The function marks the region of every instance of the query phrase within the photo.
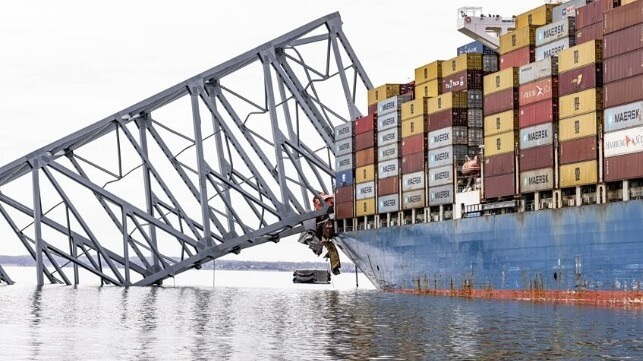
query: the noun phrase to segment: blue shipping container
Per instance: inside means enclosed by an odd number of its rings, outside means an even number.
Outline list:
[[[336,173],[336,187],[341,187],[351,185],[353,184],[353,170],[351,169],[352,170],[348,170]]]
[[[492,49],[485,46],[479,41],[475,41],[468,44],[461,46],[457,50],[457,56],[464,54],[469,53],[479,54],[492,55],[497,55],[497,53]]]

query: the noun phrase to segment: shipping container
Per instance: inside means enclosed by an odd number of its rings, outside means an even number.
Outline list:
[[[399,177],[389,177],[382,179],[378,179],[378,186],[377,188],[378,196],[393,194],[397,194],[400,192],[399,183]]]
[[[607,158],[604,159],[604,181],[608,182],[620,180],[639,178],[643,178],[643,153],[639,152],[625,155]]]
[[[604,17],[604,27],[603,29],[605,34],[609,34],[622,29],[638,24],[643,23],[643,2],[636,1],[623,5],[624,1],[620,1],[622,5],[606,13]]]
[[[446,76],[443,77],[442,82],[442,91],[446,93],[447,92],[459,91],[471,89],[477,89],[481,90],[483,86],[482,81],[483,74],[482,70],[465,70],[463,71]]]
[[[483,172],[485,177],[491,177],[499,175],[508,174],[513,174],[515,170],[515,157],[516,153],[512,152],[502,154],[493,156],[486,156],[484,161],[483,168]]]
[[[575,23],[575,17],[568,17],[537,28],[536,33],[535,46],[537,47],[565,38],[574,37],[576,32]]]
[[[382,116],[388,113],[393,112],[398,112],[400,109],[402,103],[412,100],[411,95],[407,94],[403,94],[386,99],[378,102],[378,116]]]
[[[427,120],[426,119],[427,115],[419,115],[414,118],[405,120],[402,123],[401,133],[401,137],[404,138],[426,133],[426,124]]]
[[[368,199],[355,201],[355,216],[358,217],[366,216],[375,214],[375,198],[372,198]]]
[[[514,152],[516,145],[517,139],[517,135],[513,130],[508,132],[502,133],[490,136],[484,138],[484,151],[486,157],[490,156],[494,156],[510,152]]]
[[[426,201],[425,194],[424,190],[417,190],[413,191],[406,192],[402,194],[402,205],[404,210],[408,210],[413,209],[422,208],[426,207]]]
[[[593,160],[570,164],[561,165],[559,169],[560,184],[560,188],[574,187],[579,186],[592,184],[596,184],[598,180],[598,164],[596,160]]]
[[[613,107],[637,101],[643,99],[643,74],[604,84],[604,90],[605,108]]]
[[[528,27],[518,28],[517,27],[515,31],[511,31],[505,34],[499,36],[499,54],[503,55],[521,48],[528,47],[534,47],[535,41],[536,26],[530,26]]]
[[[361,183],[357,183],[355,186],[355,199],[357,200],[361,200],[370,198],[374,198],[376,194],[375,183],[374,181],[368,181],[370,182]]]
[[[354,168],[353,157],[353,153],[341,156],[337,156],[335,159],[335,172],[339,172],[352,169]]]
[[[637,1],[639,0],[620,0],[620,2],[621,6],[623,6]]]
[[[426,158],[426,153],[422,152],[418,152],[420,153],[415,153],[407,155],[402,157],[401,162],[401,170],[402,174],[409,174],[425,170]]]
[[[426,145],[427,143],[425,134],[420,134],[406,138],[402,138],[401,145],[402,150],[401,155],[403,156],[414,153],[427,151]]]
[[[576,24],[578,28],[582,28],[595,23],[603,21],[603,18],[606,11],[612,8],[613,0],[594,0],[594,1],[578,9],[576,15]]]
[[[442,60],[437,60],[430,63],[415,69],[415,76],[416,88],[420,84],[442,77]]]
[[[413,173],[402,175],[402,191],[404,192],[416,190],[424,190],[425,186],[425,171],[419,171]]]
[[[428,115],[428,131],[430,132],[448,127],[455,126],[468,126],[468,112],[467,108],[452,108]]]
[[[411,100],[415,99],[414,93],[415,85],[415,81],[410,81],[412,82],[401,84],[400,87],[400,94],[406,95],[410,98],[408,99]]]
[[[558,75],[558,57],[551,57],[545,59],[524,65],[519,68],[519,85],[525,84],[539,79],[553,76]]]
[[[601,40],[604,38],[603,29],[603,22],[600,22],[593,24],[577,30],[576,35],[576,39],[575,44],[579,44],[593,40]]]
[[[603,68],[601,64],[592,63],[587,65],[564,72],[559,74],[559,96],[567,95],[583,91],[592,88],[603,87]]]
[[[556,56],[562,51],[569,48],[574,46],[576,38],[574,37],[567,37],[535,48],[535,61],[539,61],[549,57]]]
[[[464,145],[457,145],[455,146],[450,146],[434,149],[430,149],[428,152],[428,158],[427,160],[429,169],[446,165],[453,164],[462,165],[466,159],[469,154],[469,147]]]
[[[513,109],[512,109],[507,111],[487,116],[484,119],[484,135],[485,137],[494,135],[518,129],[518,111]]]
[[[451,59],[442,62],[441,66],[442,68],[442,75],[443,79],[457,73],[468,70],[482,70],[482,54],[470,53],[472,54],[463,54]]]
[[[531,63],[535,61],[535,47],[531,46],[526,46],[501,55],[500,56],[500,62],[499,66],[500,70],[503,70],[512,67],[520,67],[527,64]]]
[[[375,146],[375,132],[372,130],[365,133],[360,134],[356,134],[354,138],[355,145],[354,149],[357,151],[367,149]],[[352,142],[351,145],[351,149],[346,150],[343,154],[354,151],[352,149]],[[338,147],[340,143],[336,142],[336,144]],[[340,154],[336,152],[336,156]]]
[[[369,154],[363,156],[364,161],[373,161],[370,163],[361,164],[356,162],[356,166],[360,166],[393,159],[401,157],[400,147],[400,143],[393,143],[388,145],[377,148],[376,156]],[[356,158],[360,156],[359,154],[356,154]]]
[[[520,142],[519,146],[521,150],[526,149],[548,145],[552,145],[554,136],[554,123],[550,122],[520,129]]]
[[[351,186],[337,187],[335,191],[335,202],[338,203],[349,202],[353,202],[354,200],[354,190],[352,184]]]
[[[436,187],[429,188],[429,198],[428,202],[430,206],[434,206],[448,204],[452,204],[454,201],[454,192],[453,185],[444,185]]]
[[[349,122],[342,124],[335,127],[335,141],[351,138],[353,134],[353,129],[354,123],[352,122]]]
[[[381,131],[378,132],[377,142],[377,146],[379,147],[398,142],[400,137],[400,129],[396,127],[394,128],[393,128]]]
[[[355,183],[362,183],[374,180],[375,179],[375,175],[376,165],[374,164],[370,164],[372,165],[368,165],[356,168],[355,171],[354,178],[355,176]]]
[[[346,170],[348,171],[337,172],[336,175],[336,187],[340,187],[351,186],[354,182],[354,171],[352,170]]]
[[[401,119],[404,120],[412,118],[419,115],[427,114],[427,99],[429,98],[423,97],[417,97],[416,99],[406,102],[401,105]]]
[[[378,197],[378,213],[381,214],[385,213],[396,212],[400,210],[399,194],[392,194]]]
[[[604,35],[603,44],[603,54],[605,58],[615,56],[639,49],[643,47],[643,23],[627,28],[623,29],[610,34]]]
[[[521,172],[545,168],[554,166],[554,147],[551,145],[542,146],[528,149],[520,149],[519,165],[519,169]]]
[[[428,109],[427,111],[429,115],[443,110],[454,108],[466,108],[468,104],[468,95],[466,91],[461,91],[457,92],[451,92],[440,95],[434,98],[428,98]]]
[[[637,153],[643,151],[643,126],[638,126],[640,127],[629,128],[607,133],[604,134],[604,140],[603,144],[604,148],[604,156],[607,158],[632,153]]]
[[[368,106],[368,114],[377,114],[377,109],[378,103],[376,103]]]
[[[375,164],[378,159],[376,156],[375,149],[376,148],[373,147],[362,150],[355,152],[355,159],[354,168],[360,167],[371,164]]]
[[[379,103],[378,102],[400,94],[400,84],[385,84],[369,90],[368,91],[368,106]]]
[[[522,106],[530,104],[552,98],[556,98],[558,95],[558,77],[549,77],[551,78],[546,78],[522,85],[519,88],[519,105]]]
[[[565,164],[576,163],[584,161],[595,160],[598,158],[598,140],[596,136],[590,136],[588,137],[580,138],[572,140],[560,142],[559,145],[559,164]]]
[[[453,184],[454,180],[454,169],[453,165],[449,165],[441,167],[429,169],[428,187],[432,187],[439,186],[449,184]]]
[[[484,98],[482,90],[468,90],[467,92],[466,90],[467,98],[467,103],[466,107],[469,108],[482,108],[484,104],[483,98]]]
[[[377,114],[369,114],[369,115],[356,119],[354,123],[354,131],[355,135],[364,133],[375,130],[375,125],[377,121]]]
[[[519,127],[523,128],[539,124],[558,120],[558,101],[554,98],[550,99],[524,106],[519,108]]]
[[[467,131],[468,135],[468,145],[471,147],[477,147],[483,144],[484,135],[483,134],[483,128],[481,127],[477,128],[471,127],[469,127]]]
[[[484,74],[486,74],[496,72],[499,70],[499,56],[496,54],[492,55],[483,55],[483,65],[482,70]]]
[[[400,112],[390,112],[383,115],[377,117],[377,131],[380,132],[389,129],[394,128],[399,126],[401,121],[400,118]]]
[[[515,67],[511,67],[513,68],[508,68],[489,75],[485,75],[483,79],[484,88],[484,94],[485,96],[504,90],[511,88],[517,88],[519,84],[519,68]]]
[[[596,136],[599,128],[603,121],[603,113],[599,111],[597,112],[592,112],[577,116],[561,119],[559,122],[559,141],[566,141],[591,136]]]
[[[484,45],[479,41],[474,41],[464,45],[457,48],[457,56],[464,54],[471,53],[476,54],[493,55],[497,55],[496,51]]]
[[[592,40],[572,47],[564,50],[558,53],[558,69],[559,73],[565,72],[570,70],[588,65],[594,63],[601,63],[603,58],[603,54],[602,41],[598,40]]]
[[[587,113],[603,109],[603,92],[601,88],[591,88],[583,91],[559,97],[559,114],[560,118],[564,118]]]
[[[442,147],[454,144],[457,145],[466,145],[468,142],[467,126],[455,126],[453,127],[449,127],[436,130],[428,133],[428,148],[433,149]]]
[[[576,9],[577,9],[583,6],[587,3],[593,0],[571,0],[573,1],[568,1],[554,7],[552,11],[552,21],[556,22],[566,17],[576,17]]]
[[[515,193],[515,175],[512,173],[502,175],[484,178],[484,185],[483,194],[485,199],[489,199],[503,197],[513,196]]]
[[[345,139],[338,141],[336,141],[335,146],[335,155],[338,156],[349,154],[352,154],[353,150],[353,139],[351,138],[347,138],[349,139]]]
[[[604,81],[607,83],[614,81],[641,74],[643,74],[643,48],[631,52],[604,59],[603,67]]]
[[[441,78],[437,78],[423,83],[417,84],[415,87],[415,93],[418,97],[422,96],[423,97],[436,97],[442,93],[441,87],[442,83]]]
[[[339,220],[348,219],[352,219],[354,216],[354,212],[355,204],[351,201],[349,202],[335,202],[334,208],[335,214],[335,218]]]
[[[549,190],[553,189],[554,181],[554,172],[552,167],[522,172],[520,172],[520,193],[529,193],[538,191]]]
[[[502,112],[509,110],[518,108],[518,101],[519,97],[517,88],[510,88],[485,96],[484,99],[484,113],[488,115],[494,114]]]
[[[400,159],[393,159],[387,161],[379,162],[377,167],[378,175],[378,179],[382,179],[390,177],[397,177],[400,172]]]
[[[553,9],[556,4],[546,4],[520,14],[516,16],[515,21],[516,28],[518,29],[529,26],[541,26],[552,22]]]
[[[467,123],[468,127],[472,128],[473,127],[477,127],[482,128],[484,125],[484,118],[483,109],[481,108],[468,108],[467,111]]]
[[[610,132],[627,128],[639,126],[643,125],[643,101],[637,101],[635,102],[626,104],[618,107],[606,108],[604,112],[604,132]]]

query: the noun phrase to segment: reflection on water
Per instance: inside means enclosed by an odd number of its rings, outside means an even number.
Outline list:
[[[0,339],[0,359],[101,359],[274,360],[421,359],[494,360],[642,359],[643,350],[643,314],[635,311],[498,301],[473,300],[385,293],[372,290],[270,287],[198,287],[194,286],[137,288],[45,286],[41,291],[29,286],[0,287],[0,316],[2,332]]]

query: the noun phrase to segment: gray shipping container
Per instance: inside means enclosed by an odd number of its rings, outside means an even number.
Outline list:
[[[394,111],[396,112],[391,112],[384,115],[378,115],[377,122],[377,127],[378,125],[377,131],[379,132],[388,129],[400,126],[400,112]]]
[[[337,126],[335,128],[335,139],[336,141],[344,139],[351,138],[353,134],[353,124],[352,122],[348,122]]]
[[[377,113],[378,111],[378,117],[383,115],[394,111],[396,112],[400,109],[401,103],[411,100],[411,94],[403,94],[405,95],[394,96],[384,100],[378,102]]]
[[[467,93],[467,107],[470,108],[483,108],[484,105],[483,90],[468,90]]]
[[[643,125],[643,119],[642,115],[643,111],[643,101],[639,101],[611,108],[604,109],[604,131],[609,132],[632,127]]]
[[[394,159],[378,163],[378,179],[382,179],[394,176],[398,176],[400,169],[400,159]]]
[[[548,57],[555,56],[561,51],[569,48],[575,45],[575,37],[567,37],[547,44],[539,47],[536,47],[535,52],[535,61],[543,60]]]
[[[558,74],[558,56],[547,58],[521,66],[519,70],[519,84],[521,85],[526,84],[539,79],[553,76]]]
[[[483,64],[482,69],[484,73],[490,73],[497,72],[499,69],[499,60],[498,55],[494,54],[485,54],[487,55],[483,55]]]
[[[400,156],[400,147],[398,143],[395,143],[384,146],[378,148],[378,161],[384,161],[393,159],[401,157]]]
[[[520,173],[520,193],[527,193],[544,190],[548,190],[553,188],[553,168],[545,168],[541,169],[523,172]]]
[[[424,190],[417,190],[415,191],[406,192],[402,194],[402,205],[404,210],[411,209],[424,208],[426,205],[426,201],[425,194]]]
[[[428,133],[428,148],[433,149],[442,147],[454,144],[468,144],[467,127],[459,126],[451,127],[439,129]]]
[[[375,186],[375,182],[373,181],[363,183],[359,183],[355,185],[355,199],[359,200],[364,199],[372,198],[375,197],[376,193]]]
[[[433,187],[448,184],[453,184],[454,178],[454,169],[453,165],[448,165],[443,167],[435,168],[431,168],[429,171],[429,187]]]
[[[520,149],[527,149],[540,146],[546,145],[553,144],[553,123],[545,123],[526,128],[520,129]]]
[[[425,185],[425,175],[424,171],[421,171],[413,173],[402,175],[402,191],[405,192],[415,190],[424,189]]]
[[[340,141],[336,141],[335,146],[336,144],[335,155],[339,156],[353,153],[353,139],[351,138],[347,138],[349,139],[344,139]]]
[[[566,17],[576,17],[576,10],[581,7],[585,5],[592,0],[571,0],[573,1],[568,1],[561,4],[553,8],[552,12],[552,16],[553,22],[559,21]]]
[[[484,136],[483,135],[483,128],[481,127],[471,127],[469,128],[468,129],[468,145],[472,147],[476,147],[482,145],[483,143]]]
[[[353,169],[353,153],[345,155],[336,157],[335,160],[335,171],[338,172],[349,170]]]
[[[535,46],[538,47],[551,43],[560,39],[567,38],[575,36],[576,29],[575,28],[575,17],[568,17],[558,21],[536,28],[536,39]]]
[[[390,195],[382,196],[378,197],[377,208],[377,212],[381,214],[381,213],[396,212],[400,210],[400,205],[399,194],[392,194]]]
[[[446,185],[430,188],[429,189],[429,197],[428,202],[430,206],[434,206],[448,204],[452,204],[454,200],[454,192],[453,185]]]
[[[483,127],[484,125],[484,118],[483,109],[481,108],[468,108],[467,113],[468,127]]]
[[[377,140],[377,146],[380,147],[390,144],[396,143],[400,140],[399,130],[396,126],[395,128],[388,129],[383,131],[378,131]]]
[[[454,164],[454,161],[459,162],[463,160],[468,153],[468,146],[464,145],[457,145],[455,146],[449,146],[441,148],[435,149],[430,149],[428,152],[428,167],[430,168],[439,167],[450,164]]]

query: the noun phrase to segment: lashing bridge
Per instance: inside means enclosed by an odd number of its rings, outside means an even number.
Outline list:
[[[114,285],[151,285],[220,257],[304,231],[303,222],[325,213],[328,209],[314,210],[310,201],[321,192],[332,193],[334,180],[334,127],[361,115],[355,104],[372,86],[342,30],[339,13],[333,13],[303,26],[25,156],[0,168],[0,242],[20,241],[37,263],[37,284],[42,285],[45,279],[52,283],[77,284],[81,268]],[[11,278],[0,268],[0,279],[11,284]]]

